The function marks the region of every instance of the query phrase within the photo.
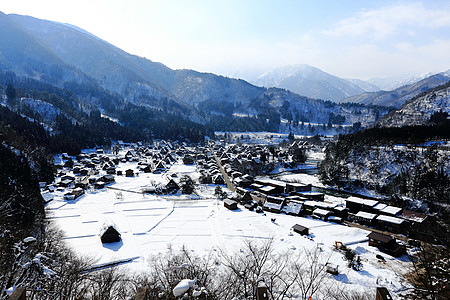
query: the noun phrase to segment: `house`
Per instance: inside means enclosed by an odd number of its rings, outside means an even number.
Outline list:
[[[127,169],[125,172],[125,176],[128,177],[133,177],[134,175],[134,171],[131,169]]]
[[[348,208],[351,213],[356,213],[360,211],[374,212],[374,208],[378,203],[378,201],[374,200],[358,198],[356,197],[350,197],[346,199],[346,208]]]
[[[271,212],[280,213],[283,206],[285,202],[285,199],[280,197],[268,196],[263,206],[263,210],[269,211]]]
[[[375,214],[370,213],[362,211],[359,211],[354,217],[357,222],[363,225],[365,225],[370,226],[374,224],[375,219],[377,215]]]
[[[391,206],[381,203],[379,203],[373,207],[374,210],[381,214],[383,214],[391,216],[399,216],[401,213],[403,208]]]
[[[104,225],[101,229],[100,234],[102,243],[109,243],[120,242],[121,238],[121,235],[117,229],[117,227],[113,225]]]
[[[105,182],[106,183],[108,183],[115,182],[115,178],[114,175],[108,174],[103,176],[99,179]]]
[[[395,257],[397,257],[401,256],[406,253],[406,248],[402,245],[397,244],[396,240],[390,236],[375,232],[371,232],[367,237],[369,238],[369,246],[377,247],[380,251],[386,253]]]
[[[84,190],[80,188],[76,188],[70,191],[65,194],[64,195],[64,200],[74,200],[78,198],[79,197],[84,194]]]
[[[430,242],[434,242],[435,237],[430,232],[432,227],[430,223],[431,217],[423,213],[407,210],[403,210],[402,215],[401,213],[400,218],[404,219],[406,223],[404,227],[408,227],[406,232],[408,236],[412,238],[424,240]]]
[[[312,212],[313,217],[326,221],[327,221],[329,216],[331,216],[332,212],[330,211],[319,208],[317,208]]]
[[[293,231],[301,235],[309,235],[309,230],[308,228],[298,224],[295,224],[292,228]]]
[[[225,199],[224,202],[224,207],[228,208],[230,210],[236,210],[238,209],[237,204],[237,202],[233,200],[229,199]]]
[[[312,184],[306,185],[298,183],[286,183],[285,193],[288,194],[294,194],[300,192],[307,191],[311,191],[312,186],[310,185]]]
[[[271,195],[276,194],[276,188],[272,186],[264,186],[258,189],[258,191],[267,195]]]
[[[280,194],[285,192],[286,183],[285,182],[269,179],[258,179],[260,180],[255,180],[255,183],[260,184],[264,186],[269,186],[274,188],[272,192],[274,194]]]
[[[400,218],[384,215],[380,215],[375,218],[375,223],[377,228],[381,230],[385,230],[394,233],[402,233],[406,232],[405,224],[403,224],[407,222],[405,220]]]
[[[297,216],[301,215],[301,214],[303,210],[303,203],[298,201],[290,200],[289,200],[286,205],[282,208],[282,212],[286,213],[288,215],[292,215]]]
[[[191,165],[194,164],[194,157],[193,157],[190,155],[185,155],[183,158],[183,163],[187,165]]]
[[[225,181],[222,175],[221,174],[217,174],[213,176],[212,177],[212,182],[215,184],[223,184],[221,185],[225,184]]]
[[[101,180],[96,180],[98,181],[94,182],[94,188],[97,189],[101,189],[105,187],[106,185],[106,183],[105,182]]]
[[[170,191],[176,191],[180,189],[180,186],[172,179],[171,178],[167,184],[166,184],[165,188]]]
[[[297,192],[297,196],[298,195],[306,199],[316,201],[324,201],[324,194],[319,192],[305,191],[301,191],[303,192]]]

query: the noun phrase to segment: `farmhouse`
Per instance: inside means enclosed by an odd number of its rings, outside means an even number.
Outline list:
[[[288,194],[294,194],[299,192],[310,191],[311,191],[311,184],[307,185],[302,184],[298,183],[286,183],[285,193]]]
[[[378,204],[378,201],[374,200],[365,199],[354,197],[350,197],[346,199],[346,208],[348,208],[351,213],[356,213],[360,211],[374,212],[374,206]]]
[[[319,192],[305,191],[301,191],[303,192],[297,192],[298,195],[306,199],[316,201],[324,201],[324,194]]]
[[[370,226],[374,224],[375,219],[377,215],[376,214],[368,213],[363,211],[359,211],[354,217],[357,222],[361,224]]]
[[[378,248],[381,251],[395,257],[398,257],[406,253],[406,250],[404,246],[397,244],[397,243],[394,238],[388,235],[381,234],[376,232],[372,232],[368,235],[369,241],[369,246],[373,246]]]
[[[317,208],[312,212],[313,217],[326,221],[327,221],[329,216],[331,216],[332,212],[330,211],[319,208]]]
[[[375,218],[376,227],[382,230],[386,230],[390,232],[397,233],[404,233],[406,228],[404,223],[406,223],[403,219],[385,215],[380,215]]]
[[[109,243],[120,242],[121,238],[121,234],[118,231],[115,225],[105,225],[101,228],[100,232],[101,240],[102,243]]]
[[[74,200],[78,198],[79,197],[84,194],[84,190],[80,188],[76,188],[71,191],[64,194],[64,199],[67,200]]]
[[[280,197],[268,196],[263,206],[263,210],[269,211],[272,212],[280,213],[285,201],[285,199]]]

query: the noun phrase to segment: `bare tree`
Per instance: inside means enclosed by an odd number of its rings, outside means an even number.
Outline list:
[[[302,254],[296,257],[296,261],[292,264],[290,274],[295,278],[295,288],[298,288],[302,299],[308,299],[308,297],[313,296],[321,289],[323,282],[327,274],[326,271],[326,264],[331,256],[324,257],[321,248],[317,247],[307,250],[305,249]]]

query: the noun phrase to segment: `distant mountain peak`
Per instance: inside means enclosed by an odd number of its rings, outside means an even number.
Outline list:
[[[347,97],[365,92],[366,90],[355,84],[349,81],[330,74],[310,65],[304,64],[291,64],[268,71],[255,78],[252,82],[257,85],[267,87],[273,87],[284,88],[303,96],[325,100],[338,101]]]

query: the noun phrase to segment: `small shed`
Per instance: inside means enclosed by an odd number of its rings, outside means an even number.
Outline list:
[[[121,235],[118,230],[114,223],[105,223],[102,227],[100,231],[101,241],[103,243],[110,243],[119,242],[121,239]]]
[[[125,176],[128,177],[133,177],[134,175],[134,171],[131,169],[127,169],[125,172]]]
[[[338,267],[339,267],[338,265],[327,262],[326,265],[326,272],[331,273],[329,274],[337,275],[339,274]]]
[[[301,235],[309,235],[309,230],[308,228],[298,224],[295,224],[292,228],[293,231]]]
[[[229,199],[225,199],[224,202],[224,207],[228,208],[230,210],[236,210],[238,209],[237,204],[237,202],[233,200]]]

